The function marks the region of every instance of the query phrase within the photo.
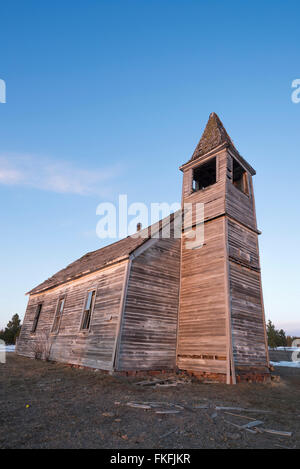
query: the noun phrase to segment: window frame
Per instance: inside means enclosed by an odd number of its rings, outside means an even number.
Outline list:
[[[218,155],[210,157],[206,160],[202,161],[201,163],[191,168],[192,172],[191,183],[191,194],[196,194],[194,193],[202,192],[213,186],[218,182],[219,174],[218,165],[219,167],[219,160]],[[194,172],[203,166],[213,161],[214,159],[215,161],[215,181],[207,186],[201,189],[194,189],[193,186],[195,180],[194,177]]]
[[[232,185],[241,193],[250,198],[251,194],[250,187],[249,175],[247,170],[244,167],[236,158],[232,157]],[[237,164],[243,170],[242,179],[242,183],[245,190],[242,189],[235,184],[234,177],[234,164]]]
[[[35,314],[32,326],[31,333],[31,334],[35,334],[37,330],[38,325],[40,318],[43,307],[43,302],[39,302],[41,303],[38,303],[35,312]]]
[[[61,322],[65,307],[66,299],[66,295],[64,294],[62,295],[60,295],[56,304],[54,319],[52,325],[51,330],[51,334],[55,335],[59,333],[60,327]],[[60,302],[63,300],[63,306],[62,311],[58,314]],[[55,330],[53,329],[55,324],[56,318],[59,317],[59,319],[57,325],[57,329]]]
[[[88,333],[91,329],[92,320],[96,301],[97,293],[97,287],[95,286],[88,289],[85,296],[82,311],[80,325],[79,331],[83,333]],[[89,297],[89,294],[94,292],[94,297],[92,301],[92,303],[89,310],[86,309],[87,302]],[[89,324],[88,328],[83,328],[83,325],[85,321],[87,311],[90,311],[89,316]]]

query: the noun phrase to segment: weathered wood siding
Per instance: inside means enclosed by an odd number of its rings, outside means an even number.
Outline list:
[[[230,285],[233,349],[234,357],[236,366],[267,366],[267,359],[265,339],[264,313],[261,292],[261,277],[260,272],[257,233],[246,228],[231,220],[228,220],[228,237],[230,265],[229,269]]]
[[[159,239],[150,247],[132,261],[127,291],[127,295],[121,327],[119,354],[117,365],[118,370],[149,370],[172,369],[175,365],[179,284],[180,256],[180,239]]]
[[[254,197],[252,185],[252,177],[247,170],[247,175],[249,187],[249,195],[245,194],[233,185],[232,180],[232,157],[228,154],[227,161],[227,167],[226,190],[226,203],[225,205],[227,214],[232,217],[236,220],[255,230],[257,229],[256,222],[256,216],[253,204]]]
[[[194,371],[203,371],[217,373],[226,373],[226,350],[225,273],[224,269],[225,261],[224,228],[222,219],[218,219],[205,223],[204,229],[205,243],[203,247],[198,249],[185,249],[185,236],[183,240],[179,319],[178,338],[177,363],[179,368]]]
[[[230,219],[228,221],[228,232],[229,258],[234,261],[241,264],[245,265],[256,270],[260,270],[259,262],[259,258],[257,244],[257,233],[251,230],[244,227],[238,223]]]
[[[230,262],[230,282],[231,304],[231,314],[234,361],[236,366],[267,366],[267,360],[264,331],[263,314],[260,290],[260,274],[243,266]]]
[[[51,346],[50,359],[57,361],[93,367],[101,369],[112,369],[114,356],[113,356],[120,310],[120,305],[126,262],[102,270],[39,295],[30,296],[20,337],[18,343],[17,352],[22,355],[33,357],[36,343],[47,338]],[[95,303],[89,331],[80,331],[83,310],[87,292],[91,289],[97,289]],[[58,333],[53,335],[51,331],[58,300],[61,295],[66,295],[64,309]],[[42,311],[35,335],[31,332],[37,305],[43,303]]]
[[[255,209],[251,175],[248,170],[249,195],[244,194],[232,184],[232,155],[226,150],[217,154],[217,182],[203,190],[192,193],[192,168],[185,169],[183,180],[183,202],[197,203],[201,202],[205,204],[204,245],[201,249],[185,249],[185,235],[183,235],[178,338],[177,363],[179,368],[197,372],[228,373],[229,360],[232,347],[235,366],[266,366],[267,362],[265,339],[264,315],[261,292],[261,285]],[[188,216],[186,226],[195,226],[195,210],[192,217]],[[209,159],[204,157],[193,164],[198,166]],[[209,158],[214,158],[212,153]]]
[[[231,307],[232,338],[234,361],[237,368],[245,366],[251,367],[260,366],[268,366],[267,351],[265,337],[265,326],[261,281],[256,216],[252,181],[252,177],[248,171],[247,176],[249,184],[249,195],[243,193],[232,184],[232,158],[228,155],[226,194],[226,212],[232,218],[227,219],[228,233],[229,277]]]
[[[198,203],[205,203],[204,216],[205,221],[221,215],[225,213],[225,189],[226,179],[227,157],[227,151],[223,151],[216,155],[217,175],[217,179],[216,183],[199,191],[193,192],[192,188],[193,174],[193,169],[194,169],[215,157],[201,159],[199,162],[195,162],[193,167],[184,172],[183,179],[183,200],[185,204],[189,203],[194,205]],[[188,227],[194,225],[196,221],[196,211],[194,209],[191,219],[188,215],[185,219],[185,226]]]
[[[184,171],[183,180],[183,203],[204,203],[204,246],[197,249],[187,249],[189,230],[183,234],[180,292],[177,356],[177,366],[181,369],[197,372],[204,372],[225,374],[227,363],[227,341],[225,271],[225,263],[226,257],[224,224],[222,218],[217,218],[225,214],[225,194],[227,163],[227,152],[224,150],[216,155],[212,155],[208,158],[199,158],[191,169]],[[216,183],[200,191],[192,192],[192,174],[193,168],[198,166],[216,156],[217,170]],[[193,210],[193,215],[185,217],[185,229],[195,226],[196,221],[195,216],[197,211]]]

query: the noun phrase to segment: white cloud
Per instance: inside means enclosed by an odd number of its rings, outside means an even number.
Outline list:
[[[15,184],[20,182],[22,178],[22,176],[19,172],[19,171],[12,169],[6,169],[1,167],[1,160],[0,163],[0,183],[5,184]]]
[[[66,161],[62,161],[52,160],[45,158],[22,155],[0,155],[0,184],[11,185],[18,185],[23,186],[60,193],[64,193],[84,195],[98,195],[103,196],[109,194],[109,183],[120,174],[120,168],[117,164],[113,167],[100,169],[86,169],[77,167]]]

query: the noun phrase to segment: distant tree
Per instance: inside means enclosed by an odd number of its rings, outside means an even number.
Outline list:
[[[285,332],[283,329],[280,329],[278,332],[278,339],[280,343],[279,347],[280,346],[287,346],[287,340]]]
[[[290,347],[292,346],[292,343],[294,338],[292,336],[288,335],[287,338],[287,346]]]
[[[15,344],[16,340],[19,335],[21,328],[21,321],[18,314],[14,314],[11,319],[8,323],[5,329],[5,330],[0,332],[0,337],[6,344],[11,345]]]
[[[271,348],[273,348],[281,346],[287,346],[288,343],[286,335],[284,330],[283,329],[277,330],[271,320],[269,320],[267,325],[267,329],[268,343]]]
[[[273,324],[271,320],[268,320],[267,328],[268,344],[271,348],[275,348],[277,346],[276,335],[275,325]]]

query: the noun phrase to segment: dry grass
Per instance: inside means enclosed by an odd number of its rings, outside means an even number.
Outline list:
[[[276,374],[282,373],[282,383],[265,385],[257,384],[244,384],[236,386],[228,386],[220,384],[209,385],[193,383],[167,388],[148,388],[135,386],[136,380],[112,376],[89,370],[73,369],[65,365],[29,359],[9,353],[6,365],[0,365],[0,422],[0,448],[184,448],[277,448],[281,446],[295,447],[299,448],[300,422],[300,370],[277,369]],[[230,421],[239,425],[244,424],[246,419],[218,412],[215,417],[214,405],[231,406],[270,410],[271,414],[249,416],[264,420],[266,428],[293,432],[293,437],[289,438],[263,434],[254,435],[238,429],[225,421]],[[183,406],[184,410],[177,414],[157,414],[152,410],[133,408],[125,404],[130,401],[141,402],[145,401],[173,403]],[[198,404],[209,404],[209,409],[194,409]]]

